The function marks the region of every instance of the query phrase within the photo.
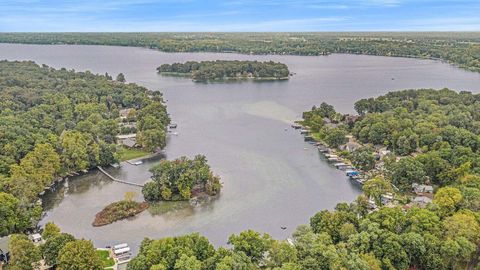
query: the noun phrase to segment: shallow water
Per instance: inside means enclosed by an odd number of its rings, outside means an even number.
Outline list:
[[[95,214],[110,202],[121,199],[126,191],[136,191],[141,199],[140,188],[112,182],[97,172],[70,179],[67,187],[60,188],[45,197],[46,216],[41,223],[53,221],[65,231],[94,241],[98,247],[127,241],[135,251],[143,237],[156,238],[199,231],[217,245],[225,245],[229,235],[250,228],[284,239],[300,224],[308,223],[310,217],[320,210],[333,208],[338,202],[351,201],[360,193],[360,188],[348,180],[341,171],[336,170],[321,160],[313,146],[304,142],[300,134],[288,126],[291,121],[301,117],[301,112],[325,101],[335,106],[340,112],[353,113],[353,102],[361,98],[376,96],[394,90],[413,88],[447,88],[480,92],[480,74],[465,71],[437,61],[352,55],[336,55],[312,57],[298,56],[258,56],[231,54],[193,53],[164,53],[141,48],[94,46],[35,45],[0,44],[0,59],[19,60],[31,60],[58,68],[63,67],[115,75],[122,71],[129,82],[134,82],[162,92],[168,101],[168,110],[177,126],[178,136],[170,136],[164,153],[169,160],[184,155],[205,154],[214,171],[222,177],[224,188],[219,198],[212,202],[198,207],[178,206],[169,211],[164,208],[144,212],[135,218],[96,228],[90,226]],[[194,60],[213,60],[217,59],[260,60],[272,60],[286,63],[295,74],[289,81],[271,82],[195,83],[188,79],[157,75],[155,68],[161,64]],[[147,170],[157,162],[158,157],[139,166],[125,164],[119,169],[109,168],[110,172],[119,178],[142,183],[151,176]]]

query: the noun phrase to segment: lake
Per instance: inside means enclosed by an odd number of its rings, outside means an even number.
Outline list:
[[[157,238],[194,232],[198,232],[206,236],[216,245],[225,245],[229,235],[249,228],[270,234],[277,239],[286,239],[298,225],[308,223],[311,216],[322,209],[331,209],[339,202],[352,202],[362,190],[346,178],[343,172],[335,169],[322,160],[314,147],[303,141],[303,137],[289,126],[292,121],[301,117],[301,113],[324,101],[335,106],[338,111],[353,114],[353,104],[357,99],[375,96],[394,90],[413,88],[447,88],[480,92],[480,74],[466,71],[438,61],[353,55],[308,56],[263,56],[203,53],[165,53],[142,48],[97,46],[0,44],[0,59],[17,60],[30,60],[57,68],[65,67],[79,71],[89,70],[95,73],[108,73],[114,76],[121,72],[125,74],[127,80],[164,93],[172,120],[178,124],[177,135],[169,136],[164,158],[173,159],[184,155],[192,157],[196,154],[205,154],[214,171],[221,176],[224,187],[218,199],[194,208],[186,204],[166,204],[146,211],[134,218],[95,228],[91,226],[95,214],[112,201],[120,200],[128,190],[137,192],[137,199],[141,199],[140,188],[111,182],[97,171],[70,179],[65,186],[47,194],[44,199],[46,215],[41,224],[53,221],[64,231],[79,237],[90,239],[99,247],[122,242],[128,242],[136,252],[143,237]],[[195,83],[189,79],[159,76],[155,67],[165,63],[218,59],[225,60],[270,60],[284,62],[295,75],[289,81],[269,82]],[[157,157],[137,166],[125,164],[119,169],[109,168],[110,173],[122,179],[142,183],[150,177],[148,169],[164,157]]]

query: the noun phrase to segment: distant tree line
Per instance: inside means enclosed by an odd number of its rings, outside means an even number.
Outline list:
[[[157,68],[157,71],[161,74],[189,74],[194,81],[220,80],[233,79],[242,79],[246,78],[261,79],[288,79],[290,73],[287,66],[281,63],[276,63],[272,61],[267,62],[249,61],[241,61],[235,60],[231,61],[223,60],[218,60],[216,61],[204,61],[198,62],[194,61],[190,61],[183,63],[164,64]]]
[[[344,32],[340,33],[330,32],[328,33],[0,33],[0,42],[15,43],[46,44],[84,44],[147,47],[168,52],[234,52],[248,54],[279,54],[302,55],[327,55],[333,53],[342,53],[408,57],[440,59],[473,71],[480,71],[480,34],[476,32],[392,32],[364,33],[358,32],[352,33]]]
[[[112,80],[110,75],[95,75],[89,72],[79,72],[64,69],[56,70],[47,66],[39,66],[32,62],[16,62],[0,61],[0,209],[0,236],[15,232],[21,232],[35,225],[41,213],[41,209],[34,204],[38,194],[60,177],[101,165],[107,165],[117,161],[116,152],[116,136],[120,133],[119,120],[119,108],[136,108],[137,131],[139,143],[147,149],[151,150],[165,146],[165,132],[169,119],[160,93],[150,91],[137,85]]]

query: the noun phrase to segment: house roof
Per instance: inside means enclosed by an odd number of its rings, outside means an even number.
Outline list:
[[[433,200],[425,196],[419,196],[415,197],[413,201],[417,203],[421,203],[426,204],[433,202],[431,201]]]
[[[9,236],[5,236],[0,238],[0,253],[6,254],[7,253],[10,251],[9,248],[10,237]]]
[[[134,138],[129,138],[122,140],[122,144],[128,147],[134,147],[136,144],[136,139]]]

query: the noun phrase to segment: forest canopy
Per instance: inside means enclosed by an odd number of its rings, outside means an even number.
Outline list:
[[[284,64],[271,61],[267,62],[249,61],[243,61],[233,60],[231,61],[221,60],[215,61],[204,61],[198,62],[194,61],[190,61],[183,63],[163,64],[157,68],[158,73],[165,75],[189,75],[195,81],[223,80],[240,79],[248,79],[273,80],[288,79],[290,74],[288,67]]]

